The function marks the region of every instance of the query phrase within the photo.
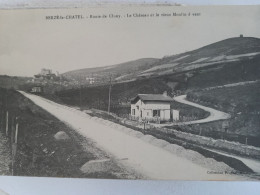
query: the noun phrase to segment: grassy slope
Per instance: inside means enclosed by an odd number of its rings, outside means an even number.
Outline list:
[[[250,80],[259,80],[260,78],[260,66],[259,64],[260,60],[260,56],[252,59],[247,58],[239,62],[235,62],[227,64],[224,63],[219,65],[218,67],[214,67],[206,68],[199,70],[195,71],[191,71],[193,75],[188,79],[187,86],[188,89],[204,88],[214,86],[222,85],[226,84],[233,83]]]
[[[199,91],[190,93],[188,98],[191,100],[207,106],[214,107],[220,110],[231,113],[232,117],[230,121],[230,125],[229,130],[238,134],[250,135],[255,136],[260,136],[260,103],[259,99],[260,95],[260,82],[257,83],[243,86],[229,87],[225,88],[215,89],[204,91]]]
[[[176,55],[167,57],[159,60],[158,65],[161,65],[170,63],[174,62],[175,60],[184,56],[188,56],[178,61],[179,65],[175,67],[179,68],[187,66],[187,64],[193,62],[202,58],[206,58],[211,59],[218,56],[225,55],[236,55],[240,54],[249,53],[259,52],[260,50],[260,39],[258,38],[249,37],[246,37],[242,38],[231,38],[220,41],[203,47],[192,51],[181,54]]]
[[[241,54],[259,52],[260,50],[260,39],[251,37],[246,37],[242,38],[231,38],[217,42],[195,50],[177,55],[169,56],[159,59],[149,58],[141,59],[120,64],[98,68],[89,68],[67,72],[63,75],[71,79],[72,78],[77,80],[84,81],[86,77],[91,77],[92,75],[100,81],[98,82],[104,83],[108,81],[111,74],[112,79],[123,75],[128,74],[128,76],[123,78],[123,80],[135,79],[142,74],[142,72],[149,69],[153,67],[157,67],[154,71],[150,71],[151,75],[158,75],[158,71],[169,70],[174,70],[180,72],[192,62],[196,61],[202,58],[208,58],[202,62],[198,62],[197,64],[208,62],[215,57],[223,55],[228,56],[236,55]],[[177,64],[179,65],[160,69],[160,66],[164,67],[166,65]],[[185,58],[181,58],[185,56]]]

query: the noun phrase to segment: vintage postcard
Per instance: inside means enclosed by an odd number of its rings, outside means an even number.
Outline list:
[[[0,175],[82,178],[140,179],[185,180],[260,180],[260,74],[260,6],[177,6],[155,5],[110,5],[81,8],[53,9],[24,9],[0,10]]]

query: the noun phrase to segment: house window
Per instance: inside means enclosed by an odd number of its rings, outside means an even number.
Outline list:
[[[135,115],[135,109],[132,109],[132,115]]]
[[[138,110],[139,110],[139,106],[136,106]]]
[[[153,117],[157,116],[160,117],[160,110],[153,110]]]

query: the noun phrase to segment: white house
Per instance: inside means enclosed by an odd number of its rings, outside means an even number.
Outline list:
[[[43,70],[42,68],[40,74],[44,76],[52,74],[52,70],[51,69],[47,69],[43,68]]]
[[[95,83],[95,78],[93,77],[86,77],[86,80],[90,83],[88,84],[92,84],[91,85]]]
[[[135,119],[141,120],[154,121],[170,121],[171,117],[170,110],[170,103],[174,100],[165,93],[163,94],[139,94],[134,98],[131,101],[131,117]]]
[[[34,86],[33,88],[32,86],[31,93],[42,93],[43,92],[43,88],[40,86]]]
[[[172,117],[173,121],[179,121],[179,118],[180,112],[181,111],[172,109]]]

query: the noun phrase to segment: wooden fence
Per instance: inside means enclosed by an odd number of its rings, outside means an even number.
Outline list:
[[[8,110],[4,109],[2,109],[0,113],[0,130],[3,135],[6,136],[10,144],[11,152],[11,158],[12,162],[11,167],[11,172],[13,176],[14,174],[14,169],[16,160],[16,156],[18,144],[19,126],[19,117],[14,114],[11,114]]]

